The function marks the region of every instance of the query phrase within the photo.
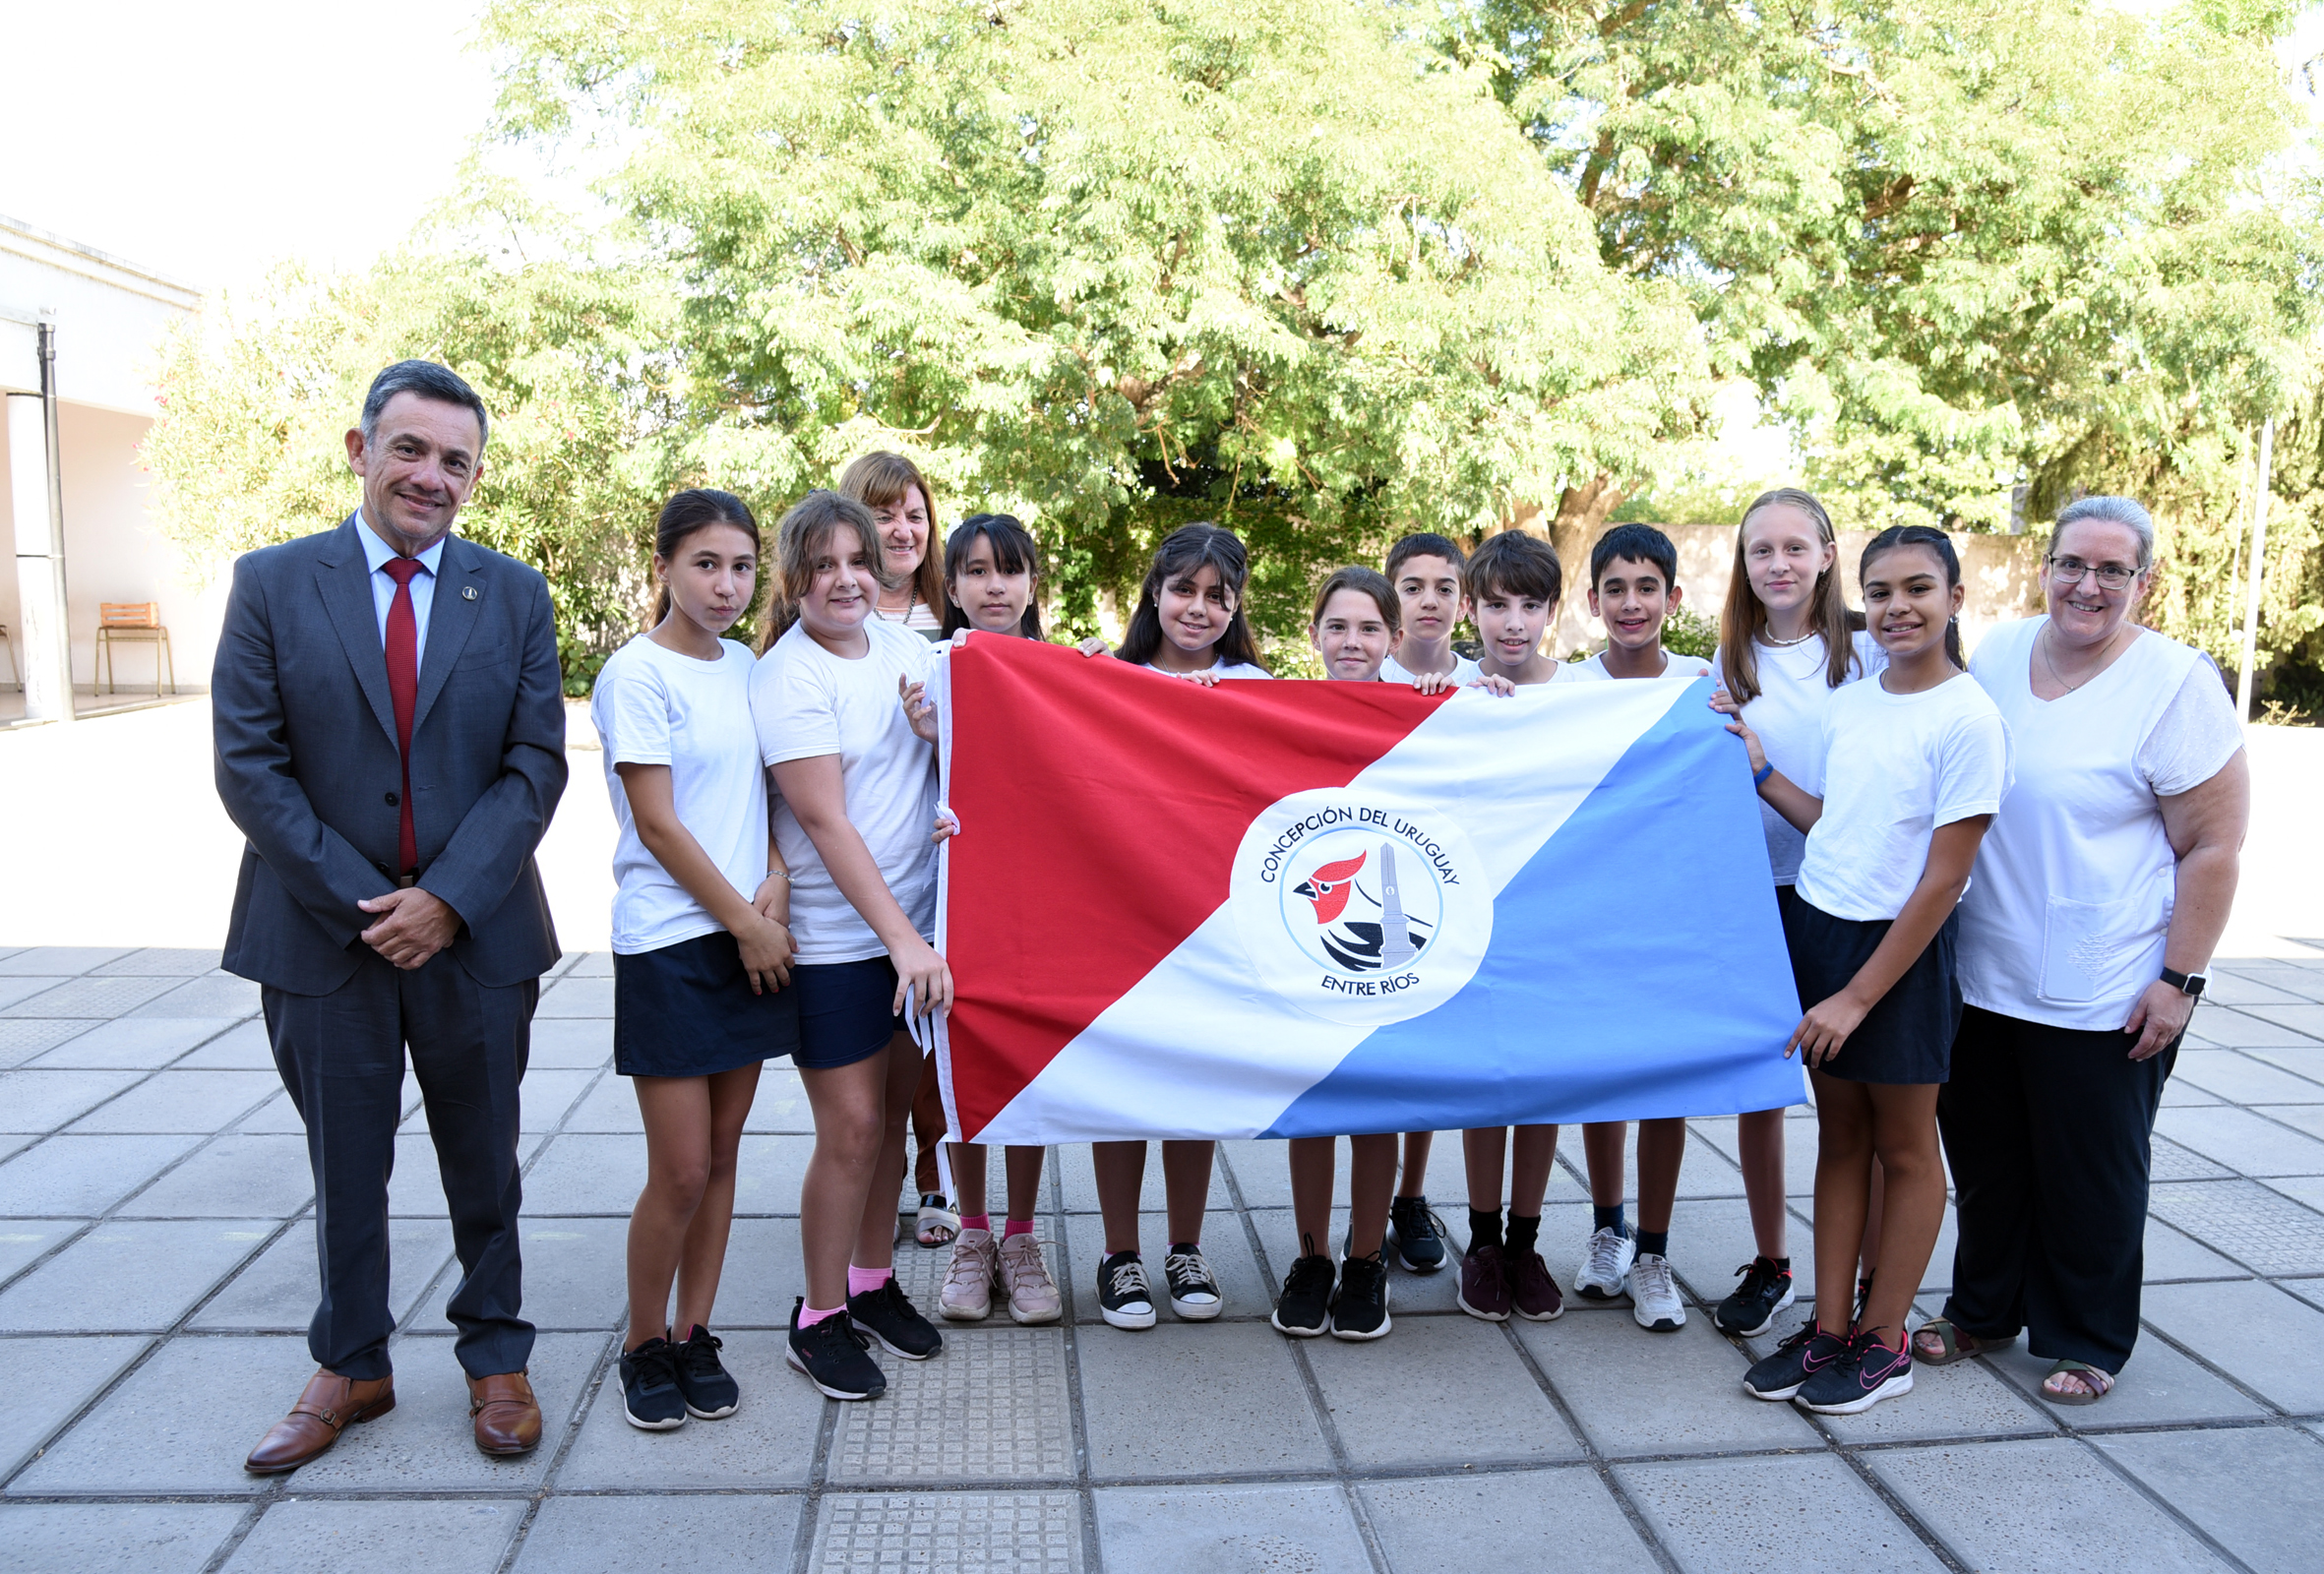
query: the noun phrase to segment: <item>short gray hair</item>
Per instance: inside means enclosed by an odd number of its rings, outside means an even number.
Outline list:
[[[387,404],[397,394],[411,393],[423,397],[467,408],[475,415],[479,430],[479,453],[483,449],[488,433],[488,416],[482,399],[464,380],[444,365],[417,359],[407,359],[388,366],[374,378],[361,408],[360,427],[367,448],[373,440],[378,422]]]
[[[2136,501],[2120,496],[2095,495],[2076,500],[2060,510],[2055,518],[2050,538],[2052,552],[2058,536],[2068,524],[2086,519],[2119,524],[2130,529],[2139,541],[2139,561],[2137,567],[2143,572],[2152,566],[2157,528],[2150,513]]]

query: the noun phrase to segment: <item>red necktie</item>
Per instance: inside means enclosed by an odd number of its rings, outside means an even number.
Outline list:
[[[416,621],[409,583],[424,567],[416,558],[391,557],[381,567],[398,584],[386,621],[385,656],[399,750],[402,757],[402,788],[399,798],[399,873],[409,874],[416,870],[416,841],[410,787],[409,751],[415,709],[418,670]]]

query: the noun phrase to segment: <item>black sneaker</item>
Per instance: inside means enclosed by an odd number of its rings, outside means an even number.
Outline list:
[[[686,1422],[688,1409],[679,1386],[677,1371],[677,1349],[665,1338],[652,1338],[634,1351],[623,1352],[619,1364],[624,1393],[625,1416],[631,1425],[647,1430],[675,1429]]]
[[[1299,1339],[1322,1335],[1327,1329],[1337,1275],[1330,1257],[1311,1250],[1294,1261],[1269,1320],[1276,1331]],[[1302,1242],[1312,1248],[1314,1241],[1305,1236]]]
[[[867,1400],[885,1393],[887,1376],[868,1353],[868,1339],[855,1329],[848,1314],[843,1310],[801,1330],[799,1320],[803,1298],[796,1298],[791,1317],[786,1358],[788,1365],[800,1372],[825,1395],[837,1400]]]
[[[1212,1320],[1219,1316],[1223,1308],[1223,1298],[1198,1244],[1193,1242],[1173,1243],[1165,1261],[1165,1277],[1173,1312],[1183,1320]]]
[[[1844,1355],[1813,1374],[1797,1390],[1796,1401],[1810,1411],[1827,1415],[1854,1415],[1866,1410],[1883,1399],[1909,1392],[1913,1386],[1913,1364],[1909,1337],[1899,1349],[1891,1351],[1869,1331],[1853,1336]]]
[[[1743,1282],[1714,1311],[1714,1323],[1722,1331],[1742,1337],[1755,1337],[1767,1331],[1777,1312],[1795,1302],[1794,1276],[1788,1268],[1778,1268],[1772,1260],[1762,1255],[1737,1271]]]
[[[1331,1302],[1331,1332],[1334,1338],[1355,1341],[1375,1340],[1387,1334],[1392,1327],[1388,1311],[1389,1290],[1383,1253],[1376,1251],[1371,1255],[1346,1257],[1340,1268],[1338,1289]]]
[[[1441,1270],[1447,1260],[1442,1221],[1432,1212],[1425,1196],[1392,1198],[1390,1216],[1390,1235],[1396,1246],[1398,1260],[1407,1271],[1418,1274],[1431,1274]]]
[[[1110,1325],[1123,1329],[1139,1330],[1152,1328],[1157,1321],[1150,1287],[1140,1256],[1136,1251],[1116,1252],[1102,1260],[1099,1271],[1099,1297],[1102,1317]]]
[[[913,1361],[927,1360],[942,1349],[943,1336],[921,1313],[891,1275],[880,1288],[848,1297],[846,1310],[855,1325],[896,1356]]]
[[[1743,1380],[1744,1391],[1754,1397],[1775,1402],[1792,1398],[1809,1378],[1825,1370],[1847,1354],[1850,1345],[1844,1337],[1824,1332],[1812,1319],[1777,1346],[1775,1352],[1749,1368]]]
[[[699,1323],[676,1349],[675,1374],[688,1414],[700,1419],[722,1419],[734,1413],[739,1404],[739,1385],[723,1366],[717,1354],[723,1343]]]

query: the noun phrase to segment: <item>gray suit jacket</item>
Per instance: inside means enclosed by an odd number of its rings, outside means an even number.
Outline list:
[[[395,888],[402,774],[381,633],[353,515],[336,529],[252,552],[238,559],[212,678],[216,786],[227,813],[247,837],[222,963],[228,971],[297,995],[326,995],[346,982],[366,952],[358,935],[375,921],[355,904]],[[421,886],[450,904],[464,922],[450,950],[478,983],[497,988],[539,976],[560,954],[533,856],[567,781],[560,671],[550,593],[538,571],[454,535],[446,538],[418,678],[409,771]]]

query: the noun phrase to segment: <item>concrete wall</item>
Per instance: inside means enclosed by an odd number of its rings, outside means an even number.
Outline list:
[[[1961,560],[1968,594],[1961,620],[1963,638],[1973,648],[1984,632],[1997,623],[2035,615],[2044,609],[2038,563],[2045,537],[1954,532],[1951,537]],[[1679,583],[1683,592],[1682,605],[1717,623],[1726,595],[1734,562],[1735,527],[1723,524],[1658,525],[1671,538],[1679,553]],[[1567,580],[1567,594],[1551,641],[1560,653],[1604,646],[1607,637],[1602,622],[1589,616],[1586,596],[1588,560],[1587,544],[1558,542]],[[1873,532],[1844,532],[1840,538],[1840,565],[1850,605],[1862,607],[1857,570],[1862,551]]]

